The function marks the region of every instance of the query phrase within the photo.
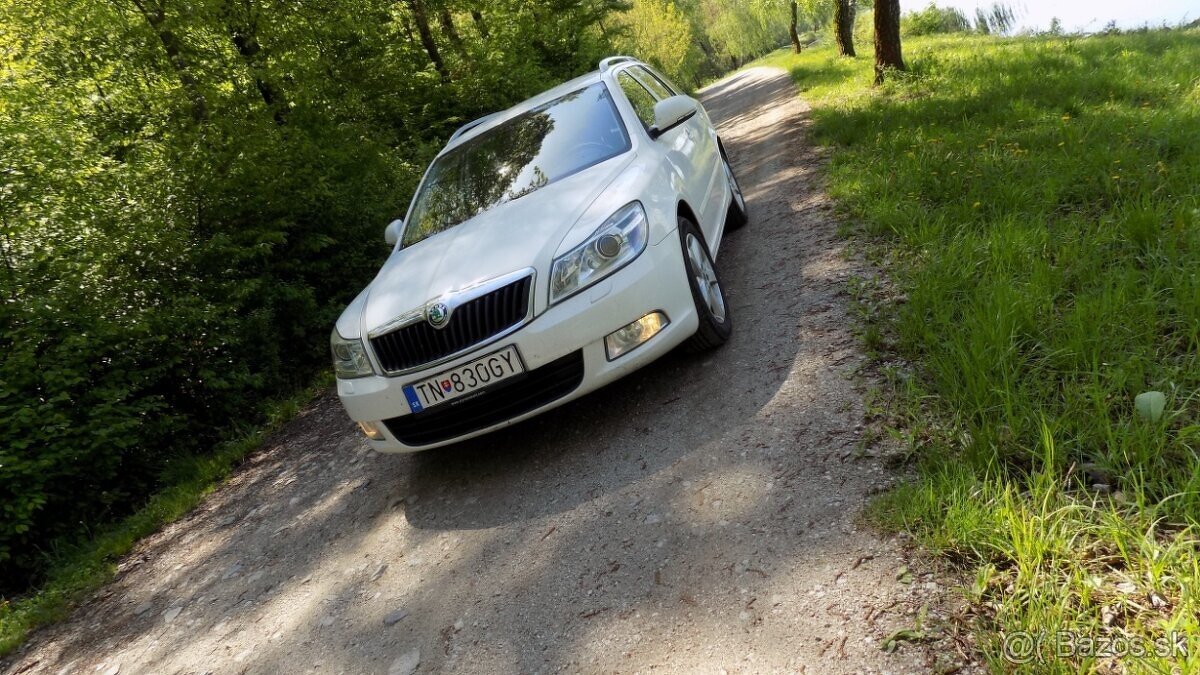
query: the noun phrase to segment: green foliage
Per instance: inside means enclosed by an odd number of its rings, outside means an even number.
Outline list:
[[[688,87],[693,86],[699,81],[705,58],[697,43],[697,37],[687,17],[669,0],[638,0],[631,9],[620,17],[621,32],[615,40],[618,51],[634,54],[663,71],[667,76]]]
[[[261,401],[299,388],[326,364],[328,331],[341,306],[368,281],[386,254],[380,227],[403,211],[424,166],[456,127],[589,70],[619,47],[650,60],[689,87],[730,65],[763,53],[786,40],[786,6],[725,0],[366,0],[284,5],[272,0],[117,0],[87,4],[64,0],[11,0],[0,5],[0,288],[0,578],[0,594],[19,592],[43,576],[54,551],[141,507],[150,496],[173,488],[180,464],[202,455],[232,426],[251,425],[263,418]]]
[[[66,0],[10,0],[0,5],[0,287],[0,561],[0,595],[19,591],[42,576],[52,549],[132,511],[172,483],[180,462],[205,452],[232,426],[262,421],[262,401],[297,389],[327,364],[328,332],[339,309],[369,280],[386,254],[381,226],[403,212],[421,170],[449,133],[464,121],[504,107],[588,69],[610,48],[597,25],[625,4],[611,0],[379,1],[284,5],[271,0],[177,2],[150,0],[79,3]]]
[[[891,349],[919,366],[915,374],[894,372],[881,409],[920,467],[920,479],[875,503],[876,517],[975,569],[981,646],[997,670],[1027,672],[1093,672],[1105,663],[1080,657],[1036,661],[1021,667],[1003,661],[1001,635],[1024,631],[1151,639],[1171,632],[1193,636],[1200,632],[1196,535],[1200,522],[1200,265],[1200,97],[1194,66],[1200,59],[1200,34],[1192,30],[1075,38],[1048,37],[1005,39],[966,36],[915,39],[905,44],[912,72],[878,89],[868,88],[870,64],[839,59],[827,50],[782,59],[814,106],[815,132],[836,149],[830,168],[831,190],[876,243],[876,253],[896,262],[892,277],[905,303],[881,303],[870,329]],[[1195,672],[1200,664],[1196,651],[1166,659],[1125,659],[1117,668],[1135,672]],[[1165,414],[1148,420],[1134,409],[1138,394],[1165,392]]]
[[[56,548],[49,554],[45,580],[37,592],[11,602],[0,602],[0,657],[6,655],[23,642],[28,633],[37,627],[63,618],[77,601],[109,581],[116,572],[116,560],[130,551],[138,541],[188,513],[194,507],[251,452],[259,447],[268,434],[279,429],[313,399],[329,388],[328,378],[320,378],[318,383],[292,397],[268,402],[264,407],[264,423],[251,430],[235,432],[211,452],[182,457],[172,465],[169,487],[159,491],[134,513],[97,531],[91,539],[75,542]]]
[[[952,7],[939,7],[931,2],[925,9],[906,13],[901,19],[901,31],[904,36],[916,36],[968,32],[971,30],[971,24],[962,11]]]
[[[938,7],[932,1],[925,9],[909,12],[902,16],[901,25],[902,34],[906,36],[914,36],[975,32],[983,34],[1006,34],[1013,28],[1016,22],[1016,14],[1010,5],[1002,2],[995,2],[989,8],[977,7],[974,12],[974,26],[962,10],[952,7]]]
[[[628,11],[617,13],[603,25],[616,50],[646,60],[682,87],[692,89],[705,80],[714,78],[788,42],[788,27],[790,20],[790,4],[782,0],[633,0]],[[803,0],[799,20],[800,30],[808,30],[827,23],[832,14],[830,0]]]

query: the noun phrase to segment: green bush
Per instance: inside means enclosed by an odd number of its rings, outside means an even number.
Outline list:
[[[906,13],[901,19],[901,31],[904,36],[916,36],[967,32],[971,31],[971,23],[960,9],[949,7],[939,7],[931,2],[925,9]]]

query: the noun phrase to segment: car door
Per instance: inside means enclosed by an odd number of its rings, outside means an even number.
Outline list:
[[[679,126],[660,137],[658,141],[682,181],[681,189],[687,202],[697,211],[698,224],[715,255],[723,223],[721,211],[725,196],[721,183],[716,182],[722,175],[715,132],[702,112],[694,116]],[[616,80],[646,129],[653,125],[653,108],[657,102],[675,94],[666,84],[639,64],[625,68],[617,74]]]

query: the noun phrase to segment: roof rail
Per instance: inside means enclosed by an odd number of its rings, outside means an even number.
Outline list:
[[[629,56],[620,56],[613,56],[602,59],[599,63],[599,71],[602,73],[607,72],[612,67],[620,63],[636,61],[636,58]]]
[[[448,140],[448,143],[453,141],[465,133],[494,117],[500,114],[500,112],[495,112],[467,123],[459,127],[451,136]]]

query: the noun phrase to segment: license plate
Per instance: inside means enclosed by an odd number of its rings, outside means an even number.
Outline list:
[[[403,387],[404,392],[413,413],[463,397],[487,386],[520,374],[525,370],[515,347],[510,346],[503,349],[432,377]]]

